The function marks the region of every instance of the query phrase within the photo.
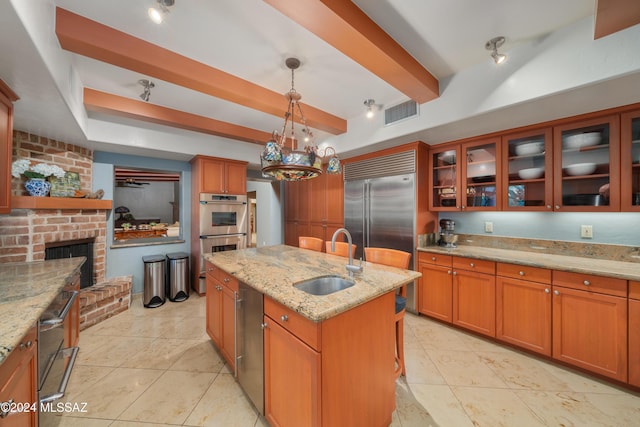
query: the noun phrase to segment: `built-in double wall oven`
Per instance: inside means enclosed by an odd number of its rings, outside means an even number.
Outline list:
[[[199,204],[200,214],[199,235],[202,255],[209,253],[232,250],[243,249],[247,247],[247,218],[248,212],[246,195],[225,195],[206,193],[201,193]],[[201,270],[200,291],[204,293],[204,282],[205,272]],[[199,264],[204,268],[205,263],[203,258]]]

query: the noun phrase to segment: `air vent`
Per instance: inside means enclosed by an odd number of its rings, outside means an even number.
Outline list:
[[[416,102],[411,100],[389,108],[385,110],[385,126],[389,125],[414,117],[418,115],[418,106]]]
[[[344,180],[347,181],[365,179],[369,179],[379,177],[416,173],[415,151],[411,150],[404,152],[396,153],[385,156],[368,159],[353,163],[348,163],[344,165]]]

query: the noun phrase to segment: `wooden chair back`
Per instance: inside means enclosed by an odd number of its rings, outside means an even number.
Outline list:
[[[408,269],[412,253],[393,249],[376,247],[364,247],[365,255],[365,261],[404,269]],[[400,288],[399,295],[406,297],[406,285]]]
[[[316,251],[322,252],[323,244],[323,240],[319,238],[312,237],[306,236],[299,236],[299,247]]]
[[[349,258],[348,247],[348,243],[344,242],[340,242],[336,241],[335,244],[335,252],[332,252],[331,247],[331,241],[325,241],[325,247],[326,253],[340,256]],[[355,256],[357,245],[352,245],[352,257]]]

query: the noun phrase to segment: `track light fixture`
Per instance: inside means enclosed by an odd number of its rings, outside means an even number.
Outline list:
[[[502,46],[505,41],[505,37],[501,36],[493,38],[487,42],[486,41],[485,48],[488,50],[492,51],[491,56],[496,64],[501,64],[506,60],[507,56],[503,54],[498,53],[498,48]]]
[[[146,79],[142,79],[138,81],[138,83],[143,86],[144,90],[142,94],[140,94],[140,98],[144,101],[147,102],[149,101],[151,89],[155,87],[155,84],[151,81]]]
[[[168,7],[173,6],[176,0],[157,0],[157,6],[148,8],[148,13],[151,20],[157,24],[161,24],[163,21],[165,16],[169,11]]]
[[[375,104],[375,100],[373,99],[368,99],[364,101],[364,104],[367,108],[366,117],[370,119],[373,118],[374,114],[373,108],[372,108]]]

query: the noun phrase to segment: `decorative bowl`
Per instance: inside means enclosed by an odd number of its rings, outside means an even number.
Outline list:
[[[584,133],[568,136],[564,138],[564,142],[565,148],[577,149],[579,148],[598,145],[601,141],[602,137],[600,132],[587,132],[589,133]]]
[[[575,176],[581,176],[593,174],[595,172],[597,165],[594,163],[578,163],[566,166],[564,169],[568,175]]]
[[[528,168],[526,169],[522,169],[518,171],[518,176],[522,179],[536,179],[542,177],[544,173],[544,168]]]
[[[515,154],[519,156],[529,155],[540,154],[544,151],[544,143],[541,141],[534,141],[525,143],[515,146]]]

